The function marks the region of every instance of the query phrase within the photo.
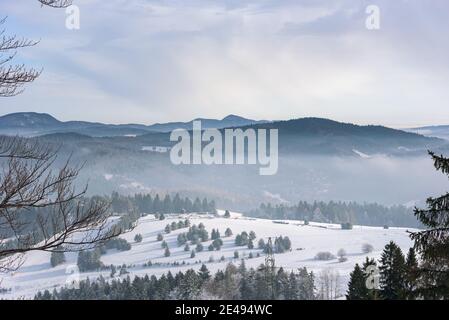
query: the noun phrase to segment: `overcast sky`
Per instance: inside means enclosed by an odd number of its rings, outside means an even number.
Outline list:
[[[13,98],[0,98],[0,114],[21,111],[47,112],[62,120],[84,120],[114,123],[149,123],[191,119],[197,117],[221,118],[231,113],[255,119],[285,119],[314,116],[362,124],[382,124],[395,127],[408,127],[432,124],[449,124],[449,2],[445,0],[327,0],[178,0],[164,1],[142,0],[74,0],[81,10],[80,30],[69,30],[65,27],[66,11],[40,7],[36,0],[0,0],[0,13],[9,17],[5,26],[7,32],[42,40],[37,47],[20,51],[17,61],[44,69],[42,76],[21,95]],[[380,7],[380,30],[369,30],[365,27],[366,7],[372,3]]]

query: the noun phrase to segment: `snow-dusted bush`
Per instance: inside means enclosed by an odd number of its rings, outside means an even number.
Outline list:
[[[368,253],[372,253],[370,252],[374,251],[374,247],[370,244],[368,243],[366,243],[362,245],[362,252],[366,254]]]
[[[315,257],[316,261],[317,260],[323,261],[332,260],[336,258],[332,253],[328,252],[318,252]]]

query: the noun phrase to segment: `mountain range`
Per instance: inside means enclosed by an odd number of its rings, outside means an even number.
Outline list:
[[[95,137],[141,135],[153,132],[169,132],[178,128],[191,129],[193,121],[201,119],[203,128],[221,128],[243,126],[267,122],[248,119],[234,115],[229,115],[221,120],[217,119],[212,119],[200,118],[187,122],[156,123],[152,125],[136,124],[107,124],[95,122],[77,121],[61,121],[48,114],[31,112],[22,112],[4,115],[0,117],[0,134],[8,135],[35,136],[58,133],[77,133]]]
[[[48,114],[28,113],[17,113],[0,117],[0,134],[18,135],[34,137],[59,147],[58,160],[54,166],[62,165],[69,157],[73,163],[84,164],[79,181],[80,186],[89,181],[90,194],[105,194],[115,191],[127,194],[139,192],[170,191],[182,192],[188,196],[205,195],[221,201],[222,206],[236,209],[253,208],[263,201],[336,200],[378,201],[384,203],[405,203],[422,199],[429,194],[438,193],[446,186],[447,181],[436,174],[426,150],[449,154],[449,141],[376,125],[363,126],[319,118],[305,118],[282,121],[257,121],[231,115],[221,120],[201,119],[203,128],[214,127],[222,130],[227,127],[263,129],[279,129],[279,172],[273,176],[259,176],[258,166],[176,166],[171,163],[168,150],[175,143],[170,141],[168,131],[174,128],[190,129],[193,121],[150,125],[135,124],[115,125],[77,121],[60,121]]]

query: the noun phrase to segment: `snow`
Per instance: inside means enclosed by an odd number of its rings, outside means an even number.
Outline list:
[[[256,249],[259,238],[269,239],[267,237],[288,236],[292,243],[292,251],[275,255],[276,266],[290,271],[304,266],[317,273],[324,269],[335,269],[340,275],[344,291],[349,275],[356,263],[362,263],[367,256],[378,259],[385,244],[393,240],[405,251],[413,245],[405,228],[391,228],[356,226],[351,230],[341,230],[340,225],[311,222],[307,227],[300,221],[283,220],[276,221],[246,217],[239,213],[231,212],[231,218],[223,218],[224,210],[219,210],[217,215],[197,214],[167,215],[165,220],[156,220],[153,215],[148,215],[140,219],[134,230],[121,236],[133,245],[131,250],[122,252],[111,250],[100,258],[105,265],[129,265],[130,276],[147,274],[159,276],[169,271],[173,273],[191,268],[199,269],[204,262],[210,271],[214,271],[225,268],[226,264],[232,261],[238,265],[239,261],[233,259],[234,251],[238,250],[241,257],[247,258],[250,251],[255,255],[260,252],[261,257],[245,260],[247,266],[256,267],[264,262],[264,254],[258,249],[249,250],[245,247],[238,247],[234,245],[235,236],[242,231],[255,231],[257,238],[254,242]],[[65,285],[68,279],[73,278],[67,270],[73,269],[77,259],[77,253],[66,253],[66,264],[51,268],[50,263],[50,252],[32,252],[26,255],[25,264],[17,271],[3,276],[2,287],[12,290],[0,295],[0,299],[19,298],[32,298],[37,291],[56,288]],[[177,235],[188,230],[186,228],[173,231],[169,234],[164,233],[165,226],[174,221],[187,219],[193,224],[203,223],[210,235],[211,229],[219,229],[224,243],[222,250],[210,252],[207,248],[211,241],[204,243],[204,251],[197,253],[195,258],[190,259],[190,252],[184,252],[184,246],[177,247]],[[347,253],[348,261],[340,263],[337,259],[328,261],[318,261],[313,258],[318,252],[329,251],[335,255],[342,247]],[[79,273],[79,279],[93,279],[101,275],[110,280],[110,271],[106,270],[98,272]],[[156,241],[157,233],[162,233],[171,251],[171,257],[164,257],[164,251],[161,247],[161,242]],[[374,247],[373,253],[363,254],[361,248],[367,242]],[[143,242],[134,243],[134,236],[139,233],[143,236]],[[233,235],[229,237],[223,237],[227,227],[231,228]],[[154,265],[150,267],[143,267],[150,259]],[[175,261],[187,264],[176,266],[170,265]],[[209,257],[213,256],[216,262],[208,263]],[[225,257],[225,262],[218,262],[221,256]]]
[[[369,159],[367,158],[371,158],[371,156],[355,149],[352,150],[352,151],[362,158]]]

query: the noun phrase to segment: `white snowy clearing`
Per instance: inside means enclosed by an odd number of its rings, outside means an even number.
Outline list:
[[[413,245],[406,230],[412,231],[414,229],[356,226],[351,230],[342,230],[340,225],[311,222],[308,226],[301,221],[277,221],[249,218],[237,213],[231,213],[231,218],[222,218],[223,212],[219,211],[219,217],[203,214],[166,215],[166,220],[156,220],[152,214],[139,219],[135,230],[120,236],[132,244],[132,250],[125,251],[108,250],[107,254],[101,256],[101,261],[106,265],[127,265],[129,274],[122,277],[147,274],[159,276],[169,271],[173,273],[191,268],[199,269],[204,262],[211,271],[222,269],[230,262],[237,264],[244,257],[247,267],[257,267],[264,262],[264,254],[256,247],[260,237],[267,241],[268,237],[288,236],[292,243],[292,250],[282,254],[275,254],[276,266],[289,270],[304,267],[317,273],[325,269],[332,269],[339,272],[342,293],[345,292],[349,274],[353,269],[355,263],[362,263],[367,256],[378,259],[385,245],[393,239],[405,253]],[[20,269],[13,273],[0,275],[1,287],[9,290],[0,294],[0,299],[32,298],[38,290],[52,290],[78,279],[94,279],[102,274],[105,279],[110,279],[110,270],[77,274],[70,274],[76,269],[77,253],[66,253],[67,262],[54,268],[50,264],[50,252],[32,252],[26,255],[26,261]],[[203,223],[210,235],[212,229],[219,229],[224,244],[220,251],[207,251],[211,240],[203,243],[204,251],[198,252],[194,258],[190,258],[190,252],[184,252],[184,246],[178,247],[177,236],[189,229],[182,228],[165,235],[164,229],[167,224],[189,218],[191,225]],[[256,232],[255,248],[251,250],[246,247],[237,247],[234,242],[237,234],[243,232]],[[338,258],[328,261],[319,261],[314,259],[318,252],[330,252],[336,256],[339,249],[344,249],[347,254],[347,261],[339,263]],[[171,257],[165,257],[160,241],[156,241],[157,233],[162,233],[171,251]],[[362,252],[362,244],[371,244],[375,250],[368,254]],[[143,242],[136,243],[133,238],[137,234],[142,234]],[[223,235],[228,226],[234,234],[228,238]],[[239,259],[234,259],[235,250],[239,251]],[[149,261],[153,262],[151,267],[144,266]],[[247,258],[251,251],[255,258]],[[215,262],[209,262],[211,255]],[[219,261],[223,255],[226,261]],[[174,261],[181,265],[173,266]],[[193,244],[190,249],[194,249]]]

